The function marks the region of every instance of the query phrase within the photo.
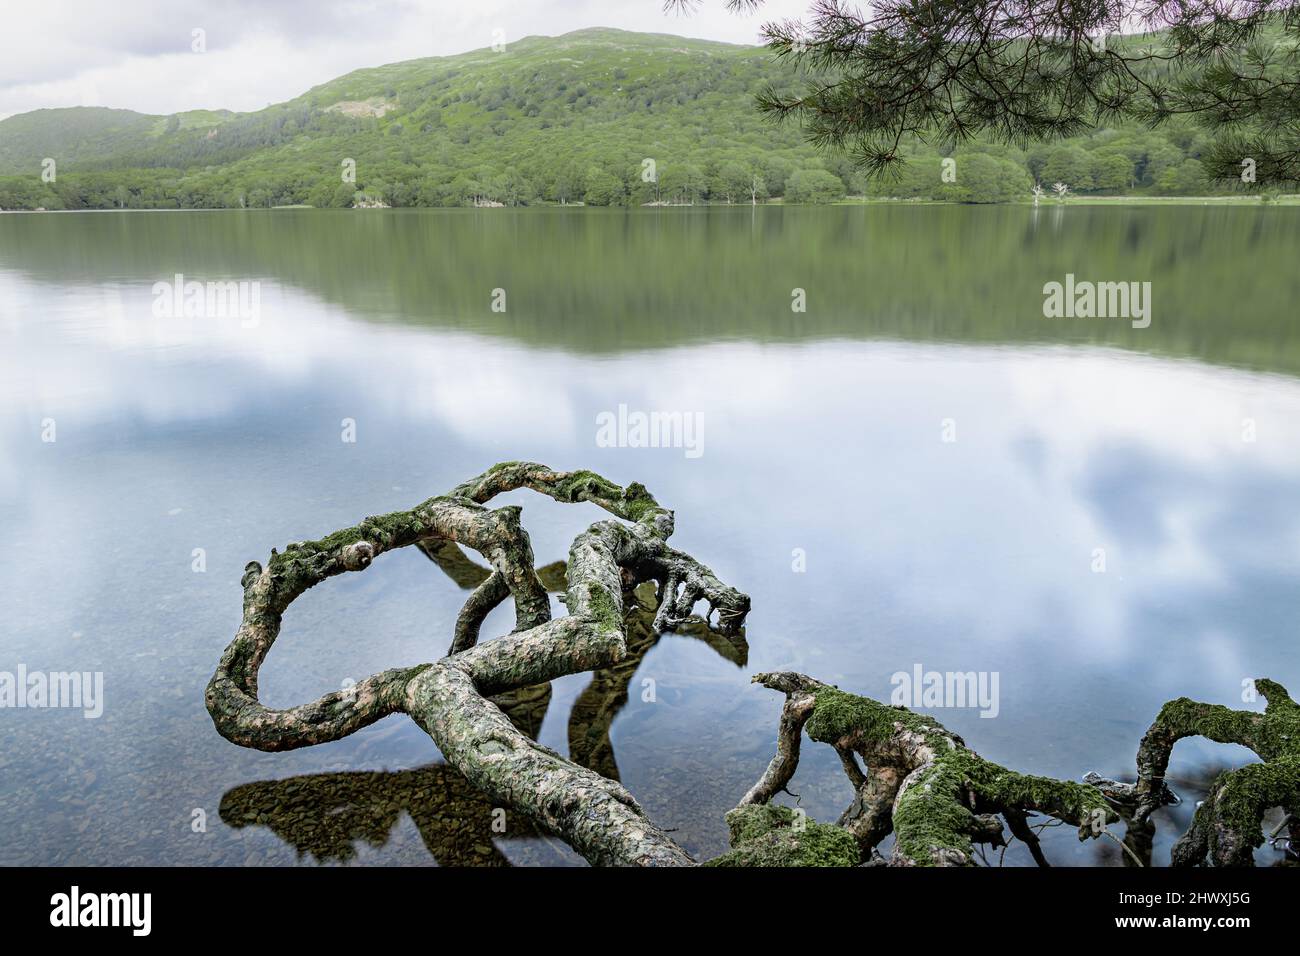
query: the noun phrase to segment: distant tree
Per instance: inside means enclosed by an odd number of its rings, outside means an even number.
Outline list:
[[[1170,167],[1161,174],[1157,182],[1157,187],[1160,192],[1167,195],[1204,195],[1210,189],[1210,182],[1204,166],[1199,160],[1189,159],[1175,167]]]
[[[624,183],[615,175],[600,167],[591,167],[586,176],[586,187],[584,197],[585,202],[590,205],[603,206],[616,205],[623,201],[624,195]]]
[[[397,181],[388,186],[384,194],[385,201],[390,205],[396,207],[410,206],[415,204],[416,191],[404,181]]]
[[[996,203],[1012,201],[1021,198],[1033,184],[1028,172],[1025,168],[1009,160],[981,153],[971,153],[957,157],[955,182],[941,184],[937,194],[954,201],[969,203]]]
[[[1034,179],[1039,182],[1043,181],[1042,169],[1045,165],[1053,147],[1048,144],[1038,144],[1029,150],[1025,159],[1025,164]]]
[[[1044,181],[1069,183],[1077,188],[1088,188],[1092,181],[1092,157],[1082,148],[1075,146],[1059,146],[1051,151],[1041,171],[1041,176]]]
[[[1141,180],[1145,185],[1154,185],[1165,170],[1178,165],[1185,158],[1181,150],[1164,140],[1155,140],[1148,143],[1141,162],[1142,167]]]
[[[455,206],[463,206],[472,202],[481,191],[480,185],[464,173],[460,173],[451,182],[437,188],[436,194],[439,199],[438,205]]]
[[[780,196],[784,195],[786,180],[795,168],[794,164],[783,156],[771,155],[764,158],[760,163],[760,168],[763,178],[767,185],[771,196]]]
[[[353,184],[345,183],[340,183],[334,190],[332,195],[329,201],[329,205],[336,208],[350,208],[354,203],[356,196],[356,189]]]
[[[1091,167],[1091,178],[1093,188],[1099,191],[1119,191],[1130,187],[1132,183],[1133,165],[1131,161],[1126,155],[1116,152],[1106,152],[1093,155]]]
[[[924,152],[911,154],[905,163],[890,168],[881,175],[871,176],[864,170],[859,172],[866,196],[902,199],[929,199],[937,196],[942,185],[941,176],[941,158],[937,153]]]
[[[802,169],[792,174],[786,182],[785,199],[793,203],[829,203],[843,197],[845,193],[844,185],[839,177],[823,169]]]
[[[691,163],[674,163],[660,168],[659,173],[660,192],[665,201],[682,203],[694,203],[703,199],[706,181],[703,171],[697,166]]]
[[[732,203],[742,198],[749,198],[752,177],[750,169],[745,165],[737,161],[730,161],[723,164],[719,169],[716,181],[723,196],[728,203]]]
[[[575,166],[566,166],[558,171],[554,179],[553,193],[555,200],[563,204],[581,199],[585,191],[585,184],[580,171]]]

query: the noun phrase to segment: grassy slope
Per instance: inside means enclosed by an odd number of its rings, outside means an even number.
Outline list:
[[[105,158],[135,145],[141,137],[150,135],[157,118],[131,111],[91,107],[79,107],[68,109],[44,109],[14,116],[0,122],[0,172],[15,173],[37,169],[44,157],[57,157],[70,168],[80,162]]]

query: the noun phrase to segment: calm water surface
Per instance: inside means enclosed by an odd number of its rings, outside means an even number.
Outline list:
[[[780,696],[749,684],[752,672],[791,668],[885,699],[896,670],[997,671],[1000,712],[935,711],[984,755],[1030,773],[1131,775],[1137,741],[1164,700],[1181,695],[1242,707],[1242,680],[1266,674],[1300,692],[1294,615],[1300,593],[1300,210],[1198,207],[991,209],[886,206],[609,212],[551,210],[64,214],[0,216],[0,576],[4,581],[0,671],[103,671],[106,709],[96,721],[71,710],[0,710],[0,864],[581,863],[560,843],[522,828],[493,835],[490,804],[463,782],[410,720],[396,716],[336,744],[267,756],[219,739],[203,708],[203,687],[240,618],[239,577],[247,560],[442,492],[500,459],[531,459],[643,482],[677,513],[677,543],[754,597],[745,650],[678,634],[642,641],[633,671],[562,679],[525,714],[544,743],[618,774],[655,819],[701,856],[726,848],[723,818],[771,756]],[[264,701],[292,706],[376,671],[441,655],[466,592],[412,548],[300,597],[261,676]],[[1042,318],[1042,284],[1077,279],[1152,281],[1153,324]],[[152,285],[174,277],[260,281],[261,320],[154,317]],[[596,415],[619,406],[702,415],[704,452],[596,447]],[[518,494],[539,562],[553,561],[600,511]],[[834,819],[851,796],[833,751],[812,747],[791,788],[815,819]],[[1241,749],[1188,740],[1175,753],[1176,787],[1195,799],[1217,768],[1253,759]],[[1066,827],[1047,834],[1048,855],[1060,863],[1121,863],[1110,841],[1080,846]],[[1190,817],[1191,801],[1157,815],[1156,864]],[[790,311],[792,289],[806,290],[807,313]],[[356,443],[340,441],[342,420],[356,421]],[[507,290],[507,312],[490,309],[496,288]],[[57,441],[42,442],[44,419],[55,420]],[[503,609],[483,633],[510,629]]]

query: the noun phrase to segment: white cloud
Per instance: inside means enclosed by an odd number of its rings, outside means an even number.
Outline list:
[[[491,45],[495,30],[503,30],[507,42],[531,35],[555,35],[594,26],[688,35],[739,43],[755,43],[762,22],[801,15],[808,0],[770,0],[758,14],[729,14],[722,0],[708,0],[690,17],[665,12],[659,0],[484,0],[468,5],[437,0],[260,0],[132,0],[111,4],[87,0],[57,0],[7,9],[5,28],[0,34],[0,117],[40,108],[97,105],[161,114],[201,108],[248,111],[295,97],[307,89],[355,69],[426,56],[449,55]],[[205,30],[206,53],[190,52],[195,28]]]

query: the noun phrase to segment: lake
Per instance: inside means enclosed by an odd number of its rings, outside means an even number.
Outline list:
[[[394,210],[0,215],[0,576],[5,582],[0,670],[103,672],[103,713],[33,708],[0,710],[0,864],[581,864],[560,842],[513,823],[494,833],[491,804],[443,764],[427,735],[398,715],[334,744],[276,755],[243,750],[218,737],[203,707],[203,688],[239,621],[244,563],[444,491],[501,460],[528,459],[645,484],[678,518],[674,541],[754,599],[743,649],[672,634],[644,642],[634,674],[565,677],[532,710],[540,741],[566,754],[573,744],[626,784],[656,822],[701,858],[726,849],[724,818],[772,756],[781,697],[748,681],[755,672],[789,668],[888,701],[896,672],[974,672],[997,677],[996,716],[968,706],[930,710],[984,756],[1023,771],[1076,779],[1087,770],[1131,778],[1138,741],[1165,699],[1184,696],[1241,707],[1249,678],[1268,675],[1300,693],[1295,613],[1300,592],[1300,208],[877,205],[639,210]],[[263,701],[289,707],[381,670],[441,656],[466,592],[414,548],[314,589],[295,602],[260,680]],[[1154,859],[1161,866],[1215,771],[1255,759],[1244,750],[1189,739],[1177,747],[1170,774],[1185,803],[1157,813]],[[1150,282],[1150,327],[1121,318],[1045,318],[1043,286],[1070,276],[1085,282]],[[692,447],[634,447],[598,440],[597,417],[620,409],[685,415],[698,427]],[[600,510],[516,493],[539,563],[557,560]],[[183,281],[250,283],[257,315],[167,315],[154,284]],[[832,822],[852,796],[832,749],[808,744],[791,790],[813,818]],[[1056,863],[1122,865],[1122,850],[1108,839],[1079,844],[1069,827],[1046,831],[1045,852]],[[483,635],[508,632],[512,612],[499,608]],[[1031,862],[1014,843],[1005,864]]]

